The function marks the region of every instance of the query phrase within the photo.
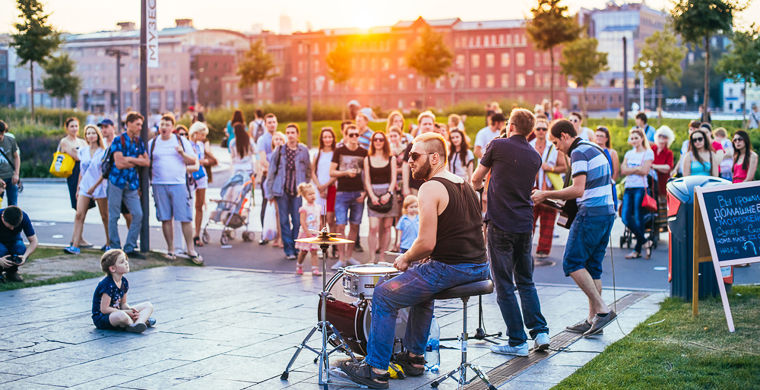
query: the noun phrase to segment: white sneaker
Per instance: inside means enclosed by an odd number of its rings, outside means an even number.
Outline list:
[[[349,265],[357,265],[362,263],[360,262],[353,257],[349,259],[348,262]]]
[[[346,264],[341,261],[337,261],[331,268],[333,270],[337,270],[346,266]]]

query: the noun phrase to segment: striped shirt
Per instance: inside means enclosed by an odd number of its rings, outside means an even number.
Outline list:
[[[577,139],[571,147],[571,165],[573,177],[583,174],[587,176],[583,196],[577,200],[579,210],[578,214],[591,216],[612,215],[615,213],[612,191],[612,185],[610,165],[604,153],[596,146],[588,142]]]

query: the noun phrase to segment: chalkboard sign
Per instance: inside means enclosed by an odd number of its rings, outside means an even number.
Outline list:
[[[697,192],[706,232],[708,236],[708,242],[714,250],[713,255],[721,262],[725,261],[756,258],[760,255],[760,182],[749,182],[703,188]]]

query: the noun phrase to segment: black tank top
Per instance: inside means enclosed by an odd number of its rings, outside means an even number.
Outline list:
[[[449,200],[446,208],[438,217],[438,223],[436,237],[436,244],[430,256],[434,260],[449,264],[474,263],[482,263],[487,261],[482,226],[482,218],[480,202],[473,188],[467,182],[458,183],[439,177],[434,177],[430,180],[437,181],[444,185],[448,193]]]
[[[391,167],[390,158],[386,165],[382,167],[374,167],[372,164],[371,159],[368,155],[369,163],[369,172],[371,184],[390,184]]]

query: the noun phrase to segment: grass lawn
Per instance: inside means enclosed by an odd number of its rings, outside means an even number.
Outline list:
[[[736,286],[729,298],[736,327],[736,333],[729,333],[720,299],[701,300],[699,317],[691,318],[691,303],[672,298],[666,300],[659,311],[638,326],[627,336],[610,346],[602,353],[555,387],[555,389],[609,389],[614,388],[637,389],[751,389],[760,387],[760,297],[760,286]]]
[[[98,250],[86,249],[78,256],[64,254],[61,248],[51,247],[38,247],[25,264],[20,267],[19,271],[23,278],[23,282],[10,282],[0,283],[0,291],[4,291],[30,287],[69,282],[92,278],[99,278],[104,275],[100,267],[100,258],[103,253]],[[166,260],[161,254],[151,252],[146,255],[146,260],[130,259],[130,272],[144,269],[172,265],[194,265],[190,260],[179,258],[175,261]]]

